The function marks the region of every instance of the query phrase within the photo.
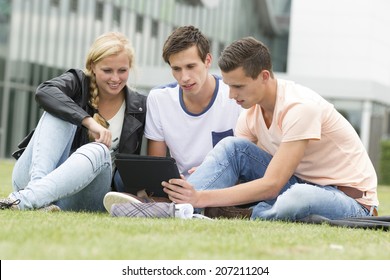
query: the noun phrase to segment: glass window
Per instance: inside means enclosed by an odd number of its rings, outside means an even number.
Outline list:
[[[59,7],[60,5],[60,0],[51,0],[50,5],[51,3],[51,6],[55,7]]]
[[[208,41],[209,41],[210,49],[210,53],[214,52],[213,51],[213,41],[211,37],[207,37]]]
[[[96,4],[95,16],[96,20],[101,20],[99,21],[103,20],[103,9],[104,7],[102,2],[98,1]]]
[[[152,26],[151,33],[152,37],[156,38],[157,36],[158,38],[158,30],[159,24],[157,20],[153,19],[152,22]]]
[[[0,83],[0,109],[3,110],[3,101],[4,87],[3,88],[2,83]],[[1,127],[1,121],[0,123],[0,129]],[[1,118],[1,114],[0,116]]]
[[[121,9],[119,7],[115,6],[114,8],[113,15],[113,20],[115,25],[120,26],[121,20]]]
[[[10,0],[0,0],[0,25],[7,24],[8,24],[10,20],[10,16],[11,4]]]
[[[78,7],[78,0],[71,0],[70,5],[70,11],[74,13],[77,13]]]
[[[223,42],[219,42],[218,49],[218,55],[221,54],[225,47],[225,44]]]
[[[143,16],[141,14],[137,14],[136,17],[136,32],[138,33],[142,33],[143,31]]]
[[[5,74],[6,62],[5,58],[1,57],[0,58],[0,81],[4,81],[5,79]]]

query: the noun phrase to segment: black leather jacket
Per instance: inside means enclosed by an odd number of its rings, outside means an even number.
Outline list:
[[[47,112],[57,117],[78,126],[76,132],[72,145],[71,152],[75,151],[79,147],[89,142],[88,137],[88,130],[80,124],[85,117],[91,116],[95,113],[95,109],[89,105],[89,99],[90,95],[89,91],[90,79],[86,76],[82,70],[75,69],[71,69],[60,76],[43,83],[37,88],[35,98],[38,104]],[[125,89],[126,93],[125,95],[126,105],[124,121],[119,144],[119,152],[123,153],[140,154],[143,135],[144,131],[146,114],[146,96],[130,90],[126,85]]]

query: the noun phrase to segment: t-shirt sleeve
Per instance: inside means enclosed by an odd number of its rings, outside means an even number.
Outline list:
[[[292,105],[280,119],[279,125],[281,126],[282,134],[282,142],[287,142],[301,140],[306,139],[321,140],[321,124],[322,110],[312,104],[303,104],[301,103]]]
[[[163,129],[161,123],[160,110],[156,96],[156,95],[151,92],[148,96],[147,101],[147,112],[146,117],[145,130],[144,134],[147,139],[150,139],[156,141],[164,141],[164,136]]]
[[[248,139],[250,141],[254,143],[258,142],[257,141],[257,138],[253,132],[251,130],[248,123],[248,110],[243,110],[240,114],[238,119],[237,122],[235,130],[235,136]]]

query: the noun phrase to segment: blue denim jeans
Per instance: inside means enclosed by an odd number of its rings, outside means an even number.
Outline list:
[[[112,170],[110,152],[106,146],[97,142],[85,144],[69,156],[76,129],[76,126],[70,123],[57,118],[45,112],[42,116],[37,126],[32,139],[24,152],[15,165],[12,176],[14,192],[10,194],[10,198],[20,199],[19,209],[37,209],[55,203],[63,210],[76,211],[104,211],[103,200],[105,194],[111,190]]]
[[[271,220],[298,220],[314,214],[323,216],[332,219],[367,216],[370,212],[354,199],[349,197],[339,190],[332,186],[319,186],[312,183],[306,182],[295,176],[292,176],[275,199],[258,202],[254,204],[251,219],[257,218]],[[245,139],[234,137],[227,137],[220,141],[215,147],[206,157],[204,161],[188,179],[188,182],[192,184],[196,190],[207,190],[227,188],[234,185],[238,182],[245,182],[254,180],[263,177],[266,170],[272,158],[272,156],[251,142]]]

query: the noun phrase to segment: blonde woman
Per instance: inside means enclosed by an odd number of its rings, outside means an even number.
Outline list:
[[[71,69],[60,76],[41,84],[36,91],[36,100],[45,111],[40,120],[29,143],[15,165],[12,178],[14,191],[6,199],[0,199],[0,209],[30,210],[35,209],[79,211],[104,211],[103,198],[106,193],[112,190],[113,162],[116,152],[139,154],[144,130],[146,111],[146,97],[128,88],[127,82],[134,60],[134,52],[127,38],[122,33],[110,32],[99,36],[92,45],[86,59],[85,70]]]

